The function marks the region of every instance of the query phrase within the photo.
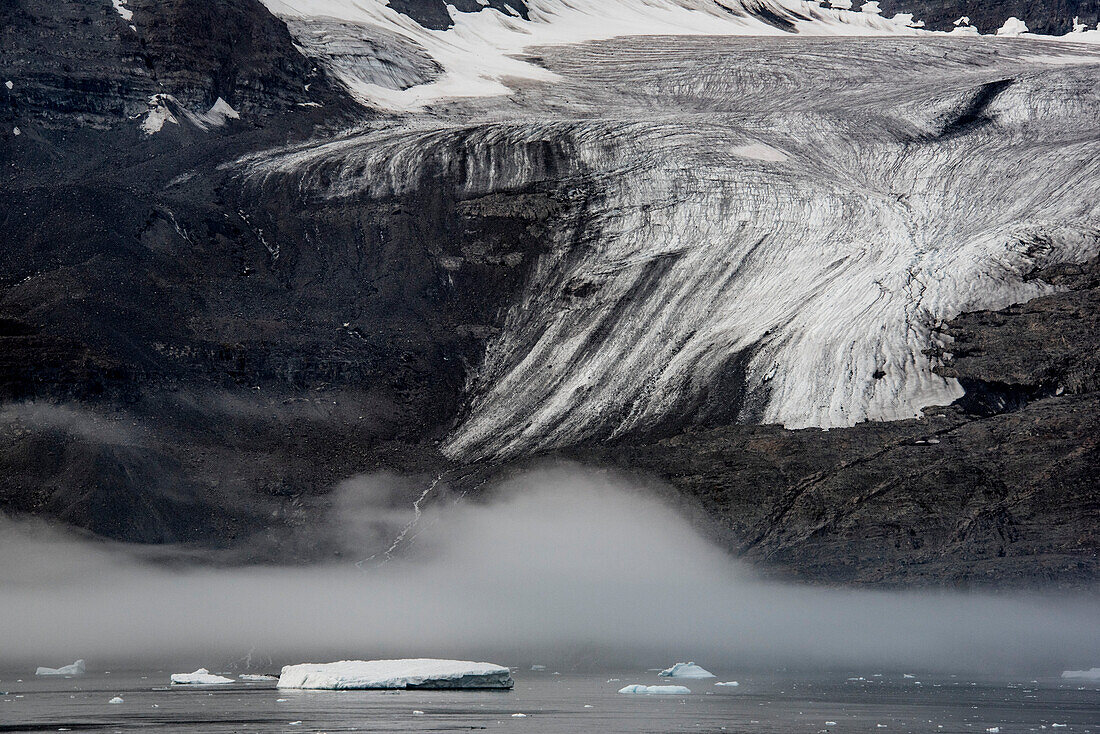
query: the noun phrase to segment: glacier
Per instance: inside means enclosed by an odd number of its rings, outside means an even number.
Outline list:
[[[296,190],[310,202],[383,200],[413,195],[429,180],[462,203],[498,194],[554,188],[572,214],[552,234],[465,386],[469,407],[441,445],[456,460],[502,459],[684,426],[734,422],[824,428],[921,417],[925,408],[958,400],[965,389],[940,369],[952,346],[938,327],[961,312],[1007,307],[1057,290],[1038,274],[1095,258],[1100,240],[1100,104],[1095,77],[1100,54],[1090,46],[1038,40],[886,35],[870,37],[706,37],[687,34],[529,48],[545,75],[513,82],[509,96],[452,98],[428,110],[372,121],[331,138],[248,156],[234,163],[246,187]],[[465,265],[459,257],[440,260],[441,278]]]
[[[506,689],[514,686],[509,668],[489,663],[453,660],[429,659],[396,659],[392,660],[348,660],[324,664],[309,663],[283,666],[277,688],[293,688],[339,690],[364,689]]]

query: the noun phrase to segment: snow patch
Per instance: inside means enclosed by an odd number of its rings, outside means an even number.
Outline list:
[[[125,0],[112,0],[112,4],[116,12],[127,22],[131,21],[133,17],[133,12],[127,8]]]
[[[277,688],[292,688],[339,690],[354,689],[399,689],[510,688],[514,685],[509,668],[489,663],[453,660],[427,659],[395,659],[391,660],[348,660],[324,664],[310,663],[286,666],[282,669]]]
[[[783,162],[789,159],[786,154],[770,146],[760,143],[756,143],[733,147],[731,152],[735,155],[756,160],[770,162]]]
[[[171,683],[177,685],[211,685],[232,683],[234,681],[230,678],[210,673],[207,669],[201,668],[191,673],[171,674]]]

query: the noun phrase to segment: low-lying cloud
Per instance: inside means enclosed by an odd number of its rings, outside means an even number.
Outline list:
[[[171,569],[143,562],[131,549],[82,541],[36,524],[5,522],[0,526],[0,665],[59,664],[84,657],[90,666],[136,664],[225,667],[246,659],[272,670],[285,663],[346,658],[440,656],[598,668],[640,665],[651,668],[690,658],[716,671],[787,667],[1026,671],[1036,674],[1099,664],[1100,646],[1095,595],[982,594],[950,592],[892,592],[805,587],[762,582],[699,534],[680,513],[625,479],[568,466],[530,472],[495,489],[491,503],[439,503],[427,509],[392,560],[355,565],[350,552],[327,564],[298,567],[201,568]],[[411,515],[392,510],[393,500],[417,494],[406,479],[381,475],[345,485],[334,505],[345,546],[374,548]]]

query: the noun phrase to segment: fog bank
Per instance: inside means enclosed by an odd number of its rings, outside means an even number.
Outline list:
[[[521,667],[535,662],[564,667],[662,666],[690,658],[717,672],[776,667],[961,671],[1028,671],[1035,675],[1100,664],[1100,636],[1095,595],[984,594],[936,592],[907,593],[813,588],[762,582],[698,534],[679,513],[620,478],[560,466],[530,473],[498,487],[490,504],[465,503],[426,509],[406,546],[387,563],[355,565],[351,559],[311,567],[170,570],[144,563],[126,549],[81,541],[37,525],[4,521],[0,526],[0,670],[28,664],[59,664],[83,657],[91,669],[128,664],[274,670],[284,663],[361,657],[440,656],[485,659]],[[372,533],[403,524],[410,514],[379,502],[388,479],[383,476],[344,488],[336,506],[345,534]]]

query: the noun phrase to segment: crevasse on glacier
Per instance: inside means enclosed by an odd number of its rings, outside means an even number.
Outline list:
[[[308,194],[335,197],[400,194],[428,176],[444,175],[461,199],[553,181],[587,190],[584,232],[561,231],[535,266],[468,386],[469,412],[447,439],[445,451],[456,458],[506,457],[680,424],[730,421],[828,427],[917,416],[923,406],[949,403],[963,393],[957,382],[936,375],[932,348],[937,324],[963,311],[1004,306],[1044,294],[1051,286],[1030,276],[1046,266],[1095,258],[1100,235],[1100,144],[1095,52],[1036,42],[951,39],[729,39],[680,37],[619,40],[537,50],[555,81],[518,84],[511,96],[440,104],[430,113],[350,133],[325,145],[276,152],[241,162],[249,179],[291,175]]]

